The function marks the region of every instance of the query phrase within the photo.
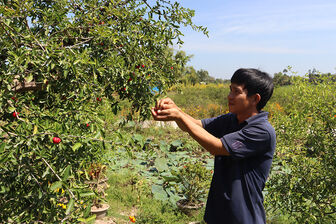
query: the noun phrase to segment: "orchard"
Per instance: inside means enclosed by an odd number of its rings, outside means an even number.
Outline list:
[[[89,165],[99,160],[104,151],[113,148],[114,142],[104,140],[105,127],[104,121],[99,119],[99,108],[108,101],[111,106],[111,113],[117,113],[123,100],[127,100],[132,104],[129,119],[136,112],[141,118],[145,118],[150,114],[148,108],[154,104],[157,95],[151,91],[155,86],[160,93],[175,83],[185,64],[185,58],[176,57],[170,47],[174,44],[182,44],[180,26],[189,26],[193,29],[207,34],[206,28],[192,24],[194,12],[175,3],[161,0],[147,2],[146,0],[102,1],[61,0],[57,1],[41,0],[0,0],[0,169],[0,223],[12,222],[19,223],[44,222],[50,223],[65,222],[75,223],[88,217],[94,193],[83,184],[83,175]]]

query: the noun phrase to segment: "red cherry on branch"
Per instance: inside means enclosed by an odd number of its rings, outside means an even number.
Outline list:
[[[91,125],[88,123],[87,122],[86,127],[89,127]]]
[[[18,112],[13,112],[12,115],[14,118],[17,118],[19,114]]]
[[[172,71],[174,68],[175,67],[171,67]]]
[[[100,102],[101,100],[102,102],[102,98],[97,97],[96,100]]]
[[[142,65],[142,68],[146,67],[144,66],[146,65]]]
[[[61,141],[62,140],[58,137],[53,137],[53,143],[55,144],[59,144]]]

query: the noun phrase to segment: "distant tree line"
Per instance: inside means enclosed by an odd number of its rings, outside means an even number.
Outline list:
[[[224,80],[219,78],[215,78],[209,75],[209,72],[203,69],[197,70],[195,70],[195,68],[191,66],[187,67],[185,72],[180,81],[184,84],[189,84],[194,85],[198,83],[208,84],[209,83],[223,83],[226,81]]]
[[[304,78],[302,77],[296,76],[294,72],[291,71],[291,67],[289,66],[281,72],[275,73],[273,77],[273,82],[275,86],[283,86],[290,85],[292,84],[294,79],[300,78]],[[336,82],[336,74],[326,73],[321,73],[314,68],[315,69],[309,70],[308,69],[307,78],[308,78],[310,83],[314,84],[321,83],[325,81],[329,81]],[[293,73],[290,76],[289,73]]]
[[[208,84],[209,83],[224,83],[229,81],[219,78],[215,78],[209,75],[209,72],[203,69],[197,70],[192,66],[186,66],[184,70],[181,71],[181,74],[179,74],[179,82],[185,84],[185,85],[189,84],[194,85],[200,83]],[[185,52],[183,51],[178,51],[175,55],[175,59],[179,58],[182,59],[182,57],[185,61],[183,62],[186,63],[192,58],[192,55],[187,56]]]

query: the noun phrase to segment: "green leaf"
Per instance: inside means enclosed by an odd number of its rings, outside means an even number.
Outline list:
[[[75,198],[71,198],[68,204],[67,205],[66,215],[69,215],[70,213],[73,209],[75,200],[73,199]]]
[[[98,130],[95,136],[93,137],[96,139],[98,139],[102,136],[100,131]]]
[[[63,179],[63,181],[67,180],[70,174],[71,167],[69,164],[65,169],[63,173],[62,181]]]
[[[182,146],[182,144],[183,144],[181,140],[176,140],[172,142],[171,143],[172,146],[177,148]]]
[[[43,179],[47,174],[49,174],[49,172],[50,168],[48,166],[42,176]]]
[[[72,146],[72,149],[74,152],[78,150],[76,149],[78,149],[83,145],[80,143],[76,143],[76,144]]]
[[[161,177],[166,181],[171,182],[179,182],[180,179],[176,176],[174,176],[169,173],[161,173]]]
[[[83,197],[88,197],[95,196],[95,193],[94,192],[90,192],[88,193],[81,193],[80,195],[81,199]]]
[[[2,153],[4,151],[6,144],[4,141],[0,146],[0,153]]]
[[[86,219],[82,218],[79,218],[78,221],[82,222],[87,223],[96,219],[96,215],[95,214]]]
[[[13,107],[9,107],[8,110],[10,112],[14,112],[15,110],[15,108]]]
[[[28,78],[27,76],[25,80],[27,82],[31,82],[33,79],[33,74],[29,74]]]
[[[43,195],[44,194],[40,191],[42,190],[39,190],[39,194],[38,198],[41,199]]]
[[[132,137],[135,142],[142,142],[143,140],[143,136],[139,134],[134,134],[134,136]]]
[[[50,186],[50,190],[52,191],[56,191],[54,190],[62,188],[62,181],[58,181],[54,183]]]
[[[37,125],[34,126],[33,135],[37,134],[38,130],[38,129]]]
[[[169,169],[167,164],[167,160],[164,158],[159,158],[155,160],[155,166],[159,172],[162,172]]]
[[[152,192],[155,199],[164,201],[168,200],[168,196],[166,192],[161,185],[152,185]]]

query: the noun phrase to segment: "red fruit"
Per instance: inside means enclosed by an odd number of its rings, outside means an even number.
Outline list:
[[[88,123],[87,122],[86,127],[89,127],[91,125]]]
[[[171,67],[172,70],[175,68]]]
[[[99,102],[103,99],[98,97],[96,98],[98,102],[99,100]]]
[[[19,113],[17,112],[13,112],[12,115],[14,118],[18,117]]]
[[[10,98],[14,101],[17,101],[17,98],[13,96],[13,97]]]
[[[142,65],[142,68],[146,67],[144,66],[146,65]]]
[[[138,69],[141,67],[138,65],[135,67]]]
[[[53,140],[54,145],[55,144],[59,144],[61,141],[62,140],[58,137],[54,137]]]
[[[131,76],[128,80],[128,82],[132,81],[132,80]]]

